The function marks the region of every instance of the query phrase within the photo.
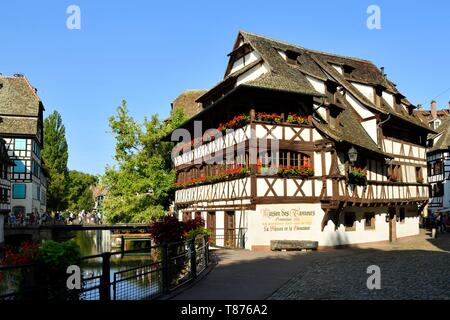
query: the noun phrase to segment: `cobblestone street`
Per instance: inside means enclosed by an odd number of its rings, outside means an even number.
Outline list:
[[[326,255],[319,255],[306,268],[276,291],[269,299],[283,300],[318,299],[450,299],[450,234],[439,235],[437,239],[431,239],[422,229],[420,236],[376,247],[367,246],[366,248],[346,249],[347,253],[330,258]],[[368,290],[366,283],[368,278],[367,269],[371,265],[378,265],[381,270],[381,290]]]

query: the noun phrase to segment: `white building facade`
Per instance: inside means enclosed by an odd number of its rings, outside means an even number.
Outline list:
[[[11,212],[17,215],[21,214],[26,215],[31,213],[40,214],[46,212],[46,203],[47,173],[41,157],[41,151],[43,147],[43,115],[44,107],[34,88],[30,84],[26,78],[21,75],[16,75],[11,77],[0,76],[0,116],[3,120],[0,124],[0,135],[5,140],[8,154],[13,164],[9,172],[11,180]]]

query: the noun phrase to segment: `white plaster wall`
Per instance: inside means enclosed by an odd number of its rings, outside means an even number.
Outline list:
[[[337,230],[335,230],[335,224],[330,220],[319,237],[319,246],[332,246],[365,243],[389,240],[389,225],[386,221],[386,209],[380,208],[356,208],[352,207],[344,210],[343,213],[348,212],[354,212],[357,218],[355,227],[356,227],[354,231],[346,231],[342,221],[340,221]],[[371,212],[375,213],[375,229],[365,230],[365,221],[363,217],[365,212]]]
[[[356,99],[351,94],[347,93],[346,92],[345,97],[359,115],[364,119],[364,118],[368,118],[374,116],[374,114],[365,107]]]
[[[372,102],[374,102],[374,92],[373,87],[369,86],[370,85],[365,85],[353,82],[350,83],[356,88],[367,98]]]
[[[332,65],[332,66],[336,71],[342,75],[343,74],[343,70],[341,66],[333,64]]]
[[[285,52],[282,50],[277,50],[277,51],[284,60],[287,61],[287,57]]]
[[[254,51],[253,51],[242,57],[241,58],[236,60],[233,64],[233,66],[230,72],[230,74],[231,74],[241,69],[247,65],[252,63],[260,58],[259,54]]]
[[[272,204],[270,205],[257,205],[256,211],[246,211],[246,218],[248,230],[247,234],[246,249],[252,249],[252,246],[270,246],[270,240],[303,240],[318,241],[320,246],[334,246],[385,241],[389,241],[389,224],[386,220],[388,208],[360,208],[352,207],[344,209],[342,216],[346,212],[354,212],[356,215],[355,231],[345,231],[345,227],[342,219],[336,231],[334,223],[330,220],[322,233],[321,228],[322,220],[325,214],[320,204]],[[274,231],[266,228],[269,225],[263,223],[269,221],[263,217],[263,210],[288,212],[295,210],[304,212],[311,211],[315,213],[309,230],[281,230]],[[419,221],[416,213],[418,209],[412,206],[407,208],[405,221],[403,223],[397,222],[396,229],[398,238],[415,235],[419,234]],[[365,229],[365,224],[364,213],[375,213],[375,229]],[[278,228],[278,224],[273,225]],[[270,219],[271,222],[276,220]]]
[[[325,94],[326,90],[325,84],[324,82],[314,78],[307,76],[306,77],[307,79],[311,84],[314,88],[314,89],[320,93],[321,93]]]
[[[384,93],[383,91],[382,96],[386,101],[391,108],[395,107],[394,106],[394,96],[392,94],[385,92]]]
[[[419,228],[419,216],[416,214],[415,216],[409,215],[409,217],[407,213],[407,215],[404,222],[397,221],[396,224],[396,228],[397,236],[398,238],[410,236],[418,235],[420,231]]]
[[[264,63],[263,65],[259,64],[238,77],[237,81],[236,86],[240,86],[239,85],[255,79],[266,73],[268,70],[268,66]]]
[[[378,143],[377,126],[376,119],[371,120],[367,121],[366,121],[362,123],[362,125],[365,130],[371,138],[376,144]]]
[[[270,205],[257,205],[256,211],[248,211],[247,216],[248,226],[246,248],[250,249],[254,246],[270,246],[270,240],[314,240],[319,238],[320,226],[324,213],[319,204],[272,204]],[[263,218],[262,210],[279,211],[281,210],[286,211],[296,210],[303,211],[314,211],[315,215],[312,222],[310,230],[296,231],[269,231],[264,229],[263,223],[268,221]]]
[[[224,246],[224,213],[225,215],[224,211],[216,211],[216,245],[220,246]]]

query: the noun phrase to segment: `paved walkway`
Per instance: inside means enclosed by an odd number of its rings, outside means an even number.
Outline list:
[[[309,299],[416,299],[450,299],[450,235],[445,235],[432,240],[422,231],[420,236],[399,241],[394,244],[376,245],[366,245],[362,248],[333,250],[307,253],[291,252],[254,252],[242,250],[219,250],[216,254],[220,262],[208,275],[193,286],[173,298],[180,300],[214,300]],[[373,264],[380,265],[382,276],[382,290],[368,290],[366,286],[367,274],[367,267]]]

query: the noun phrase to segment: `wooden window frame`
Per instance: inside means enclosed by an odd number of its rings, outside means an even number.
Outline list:
[[[376,218],[376,214],[373,212],[368,212],[364,213],[364,219],[365,221],[364,226],[364,230],[375,230]],[[370,224],[368,224],[368,217],[370,217]]]

